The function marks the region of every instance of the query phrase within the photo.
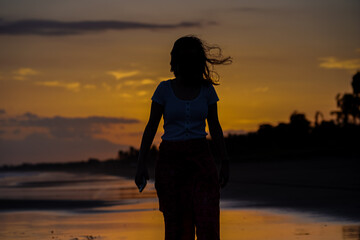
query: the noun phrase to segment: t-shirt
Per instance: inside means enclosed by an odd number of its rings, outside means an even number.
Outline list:
[[[212,84],[202,84],[199,95],[194,100],[183,100],[176,97],[171,86],[171,79],[166,81],[162,81],[157,87],[151,99],[156,102],[164,106],[164,111],[163,115],[164,121],[164,133],[161,138],[164,140],[175,141],[193,139],[206,137],[207,134],[205,130],[206,123],[205,122],[208,112],[208,106],[217,102],[219,99]]]

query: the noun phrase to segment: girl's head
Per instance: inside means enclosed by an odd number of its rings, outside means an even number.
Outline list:
[[[174,72],[175,77],[182,77],[189,80],[197,79],[208,82],[214,84],[218,84],[218,76],[216,72],[212,70],[214,65],[226,64],[230,64],[232,61],[230,57],[222,58],[221,49],[217,46],[210,46],[205,43],[201,40],[195,36],[191,35],[186,36],[182,37],[175,41],[173,48],[171,52],[171,72]],[[218,51],[216,55],[210,53],[210,51],[214,49]],[[215,80],[213,76],[215,74],[217,76]],[[211,70],[208,68],[211,67]]]

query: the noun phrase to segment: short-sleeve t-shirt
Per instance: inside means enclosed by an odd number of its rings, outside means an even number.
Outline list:
[[[176,141],[201,138],[206,137],[207,134],[205,130],[206,123],[205,122],[208,112],[208,106],[217,102],[219,99],[212,84],[202,84],[199,95],[195,99],[189,100],[183,100],[176,97],[171,85],[171,80],[166,81],[162,81],[157,87],[151,99],[156,102],[164,106],[164,111],[163,115],[164,121],[164,133],[161,138],[164,140]]]

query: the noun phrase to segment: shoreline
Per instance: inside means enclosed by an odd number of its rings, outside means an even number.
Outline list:
[[[151,210],[146,211],[142,210],[138,211],[126,211],[102,212],[79,214],[68,213],[64,212],[38,211],[7,213],[0,213],[0,220],[5,221],[6,225],[0,232],[0,239],[50,239],[81,240],[96,239],[100,240],[111,239],[126,239],[143,240],[164,239],[164,224],[162,215],[159,211]],[[262,239],[273,240],[296,240],[303,237],[309,240],[338,240],[342,239],[353,240],[357,239],[354,234],[360,233],[360,225],[355,223],[341,222],[336,222],[319,219],[310,219],[306,216],[279,213],[266,211],[253,210],[223,209],[220,215],[220,238],[230,240],[237,239],[258,240]]]
[[[272,161],[241,162],[231,163],[231,167],[230,180],[227,186],[221,190],[221,199],[225,202],[231,202],[233,208],[260,209],[278,209],[282,211],[306,212],[312,214],[327,216],[331,218],[360,222],[360,180],[356,166],[360,159],[354,158],[327,157],[321,158],[315,158]],[[21,206],[27,206],[40,207],[44,205],[44,202],[36,202],[36,199],[27,203],[20,200],[11,200],[0,197],[0,202],[4,211],[6,208],[13,209],[21,209]],[[135,169],[131,167],[122,170],[120,175],[116,170],[108,172],[90,172],[85,169],[80,173],[100,174],[120,177],[124,177],[132,181],[132,174]],[[81,204],[75,201],[61,202],[57,203],[49,201],[48,207],[53,206],[58,208],[75,207]],[[136,194],[132,195],[136,199],[156,198],[156,194],[152,188],[152,192],[145,191],[141,194]],[[99,203],[87,201],[83,205],[91,207],[111,205],[116,203],[111,201]],[[72,173],[76,173],[79,171],[65,171],[60,169],[57,171]],[[153,179],[153,168],[149,169],[151,179]],[[130,187],[135,188],[135,185]]]
[[[262,209],[263,208],[292,209],[299,212],[308,212],[348,220],[360,222],[360,178],[356,166],[360,159],[352,158],[327,158],[323,159],[316,159],[296,160],[284,162],[280,161],[253,163],[236,164],[232,165],[231,169],[235,174],[231,175],[231,179],[228,186],[223,189],[221,193],[223,199],[236,199],[250,203],[246,207]]]

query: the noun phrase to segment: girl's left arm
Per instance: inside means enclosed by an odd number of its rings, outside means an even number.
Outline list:
[[[227,153],[222,129],[218,118],[217,103],[215,103],[208,106],[208,115],[207,120],[210,133],[211,137],[219,151],[221,162],[221,164],[219,176],[220,186],[223,188],[227,183],[229,179],[229,159]]]

